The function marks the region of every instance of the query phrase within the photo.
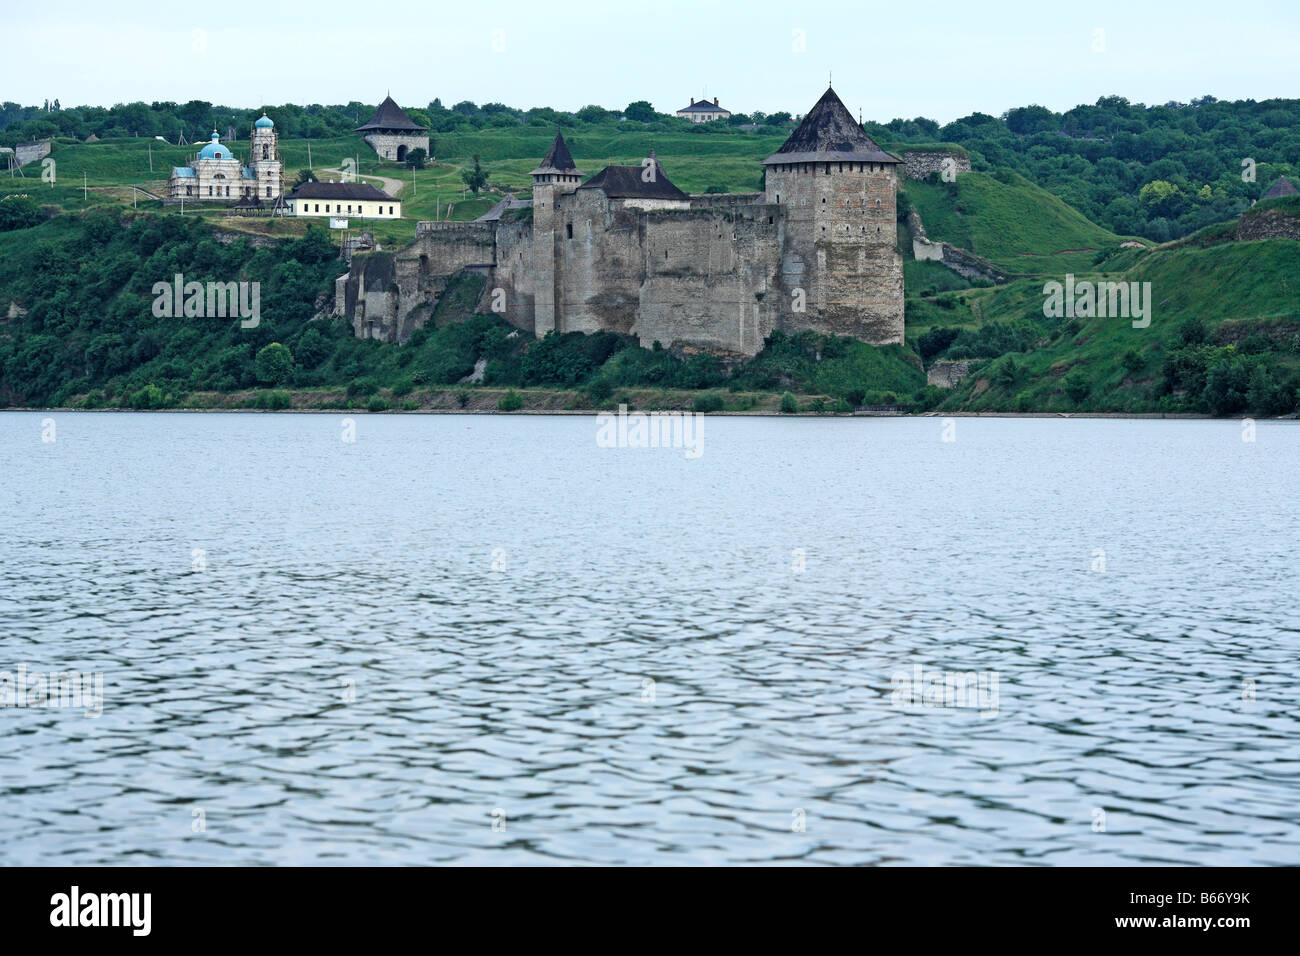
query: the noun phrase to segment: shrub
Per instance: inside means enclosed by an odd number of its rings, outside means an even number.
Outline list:
[[[957,328],[947,327],[937,327],[929,330],[917,338],[917,350],[927,364],[934,358],[943,353],[953,342],[961,331]]]
[[[1091,390],[1091,385],[1085,376],[1077,370],[1071,372],[1065,377],[1063,385],[1066,396],[1076,406],[1086,399]]]
[[[403,397],[411,393],[415,387],[412,378],[406,378],[400,379],[391,387],[391,395],[395,398]]]
[[[347,388],[347,396],[352,397],[374,395],[379,389],[377,382],[371,378],[362,378],[351,381]]]
[[[285,391],[261,391],[255,398],[255,408],[266,410],[281,410],[290,408],[292,403],[290,394]]]
[[[278,384],[287,380],[293,371],[294,365],[292,354],[288,348],[279,342],[272,342],[258,351],[255,358],[255,372],[259,381],[268,384]]]
[[[1207,374],[1203,398],[1212,414],[1217,415],[1230,415],[1244,410],[1247,405],[1247,392],[1249,385],[1249,377],[1246,367],[1240,360],[1226,359],[1211,367]]]
[[[1204,322],[1200,318],[1192,317],[1181,323],[1178,332],[1180,340],[1184,345],[1194,345],[1203,343],[1207,341],[1208,335]]]
[[[371,397],[367,405],[368,412],[381,412],[389,410],[389,403],[383,398],[378,395]]]
[[[45,218],[38,203],[34,200],[21,194],[5,196],[0,201],[0,232],[31,227],[38,224]]]
[[[165,401],[165,396],[163,392],[157,385],[149,384],[135,392],[130,399],[130,406],[135,409],[155,409],[164,407]]]
[[[322,362],[331,352],[332,346],[316,328],[309,328],[299,336],[294,352],[295,358],[301,366],[308,368],[314,368]]]
[[[780,411],[784,414],[795,414],[799,410],[797,401],[791,392],[787,391],[781,396],[780,405]]]
[[[696,396],[693,402],[693,410],[700,413],[721,412],[724,407],[723,397],[716,393],[710,392]]]
[[[462,389],[457,392],[455,397],[459,407],[463,409],[468,405],[471,396],[469,392]]]
[[[497,406],[500,411],[511,412],[521,409],[523,405],[522,397],[514,390],[510,389],[504,395],[499,398]]]

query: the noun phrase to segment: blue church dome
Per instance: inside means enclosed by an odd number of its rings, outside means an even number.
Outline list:
[[[198,155],[199,159],[229,159],[233,158],[228,148],[219,143],[218,133],[214,130],[210,143],[201,149]]]
[[[273,128],[275,123],[264,113],[259,119],[255,121],[254,126],[257,128]]]

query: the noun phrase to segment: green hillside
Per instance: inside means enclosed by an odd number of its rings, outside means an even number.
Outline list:
[[[954,183],[906,180],[903,193],[922,218],[928,238],[972,251],[1012,274],[1055,275],[1090,267],[1094,253],[1124,240],[1087,219],[1081,213],[1018,174],[1006,171],[995,174],[976,172],[960,174]]]
[[[312,319],[338,274],[337,235],[305,221],[232,218],[221,208],[186,206],[184,217],[130,188],[162,189],[169,169],[193,151],[144,138],[120,137],[93,143],[56,140],[57,183],[43,183],[37,164],[0,181],[0,306],[17,305],[12,318],[0,312],[0,404],[164,407],[256,404],[273,385],[298,407],[433,407],[473,389],[566,390],[565,407],[595,407],[620,399],[688,408],[704,391],[730,409],[772,407],[787,389],[805,411],[843,411],[861,402],[905,403],[916,411],[1092,411],[1280,414],[1294,411],[1300,389],[1300,224],[1300,199],[1269,201],[1161,247],[1120,248],[1125,238],[1093,223],[1053,193],[1008,169],[966,172],[954,183],[905,181],[899,216],[915,207],[931,238],[971,251],[1014,277],[1002,285],[964,278],[938,262],[913,260],[907,222],[898,223],[906,292],[906,346],[877,349],[856,341],[816,335],[774,336],[760,356],[738,365],[635,347],[626,337],[571,335],[531,344],[488,317],[470,318],[474,289],[456,286],[432,328],[400,347],[356,340],[344,322]],[[351,135],[286,139],[280,144],[290,180],[310,163],[326,179],[350,156],[363,176],[400,182],[404,220],[364,224],[390,250],[409,242],[419,219],[473,219],[508,190],[527,194],[529,173],[551,142],[554,128],[457,128],[438,136],[435,162],[416,172],[378,159]],[[652,147],[678,186],[691,192],[759,190],[759,160],[779,146],[785,130],[628,129],[594,125],[565,131],[576,160],[590,174],[608,162],[637,163]],[[261,276],[265,322],[254,334],[231,324],[155,320],[149,313],[149,285],[176,270],[194,279]],[[1127,319],[1045,317],[1043,285],[1074,277],[1152,284],[1151,326],[1135,330]],[[925,385],[925,367],[956,358],[975,362],[975,372],[951,391]],[[289,372],[267,378],[256,357],[275,341],[291,350]],[[460,175],[477,156],[489,174],[490,188],[478,198],[466,193]],[[268,250],[228,240],[232,231],[282,240]],[[460,386],[479,358],[490,360],[483,386]],[[1236,242],[1238,231],[1272,238]]]
[[[1295,410],[1300,388],[1300,241],[1280,238],[1256,242],[1229,242],[1202,248],[1163,248],[1122,255],[1123,269],[1081,274],[1075,278],[1150,283],[1151,314],[1148,328],[1134,328],[1129,318],[1045,318],[1042,278],[1020,279],[997,290],[978,290],[955,298],[951,328],[959,333],[952,343],[927,358],[972,358],[983,362],[972,375],[936,403],[940,410],[993,411],[1054,411],[1240,413],[1279,414]],[[932,308],[909,326],[909,339],[926,355],[926,333],[941,340]]]

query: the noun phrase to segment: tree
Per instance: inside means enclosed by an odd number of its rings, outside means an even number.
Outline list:
[[[1203,397],[1213,415],[1228,415],[1244,410],[1247,404],[1246,394],[1248,389],[1249,375],[1244,364],[1238,359],[1225,359],[1208,371]]]
[[[43,217],[39,204],[29,197],[20,194],[16,194],[0,198],[0,232],[16,229],[25,228],[36,225],[42,221]]]
[[[488,176],[481,166],[479,154],[474,154],[473,159],[473,168],[462,170],[461,177],[466,186],[476,195],[488,183]]]
[[[642,100],[630,103],[623,112],[624,118],[630,121],[646,123],[653,122],[658,118],[653,106],[647,101]]]
[[[272,342],[258,351],[255,358],[255,372],[259,381],[268,384],[278,384],[286,380],[293,371],[294,364],[292,355],[289,349],[279,342]]]
[[[609,111],[597,105],[586,105],[576,113],[577,118],[585,123],[599,123],[604,122],[612,118],[613,114]]]
[[[313,368],[320,364],[332,351],[333,347],[316,328],[308,328],[299,338],[295,347],[296,359],[306,368]]]
[[[304,168],[299,170],[295,183],[295,186],[301,185],[308,182],[316,182],[317,178],[312,170]]]
[[[416,148],[411,150],[407,153],[405,163],[408,168],[417,169],[421,169],[425,168],[427,157],[424,148]]]

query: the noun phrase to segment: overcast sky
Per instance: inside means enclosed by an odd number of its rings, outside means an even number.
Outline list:
[[[282,8],[260,3],[230,5],[129,0],[125,3],[51,1],[9,6],[3,18],[1,99],[34,105],[57,97],[63,105],[198,99],[244,108],[277,103],[377,103],[389,91],[404,107],[467,100],[574,110],[591,102],[615,110],[642,98],[668,113],[703,95],[734,111],[805,112],[824,90],[830,72],[844,102],[870,120],[926,116],[945,123],[975,110],[995,114],[1034,102],[1060,111],[1111,93],[1149,104],[1211,95],[1222,99],[1300,97],[1300,1],[1101,3],[814,0],[801,2],[676,0],[590,0],[352,3],[323,0]]]

